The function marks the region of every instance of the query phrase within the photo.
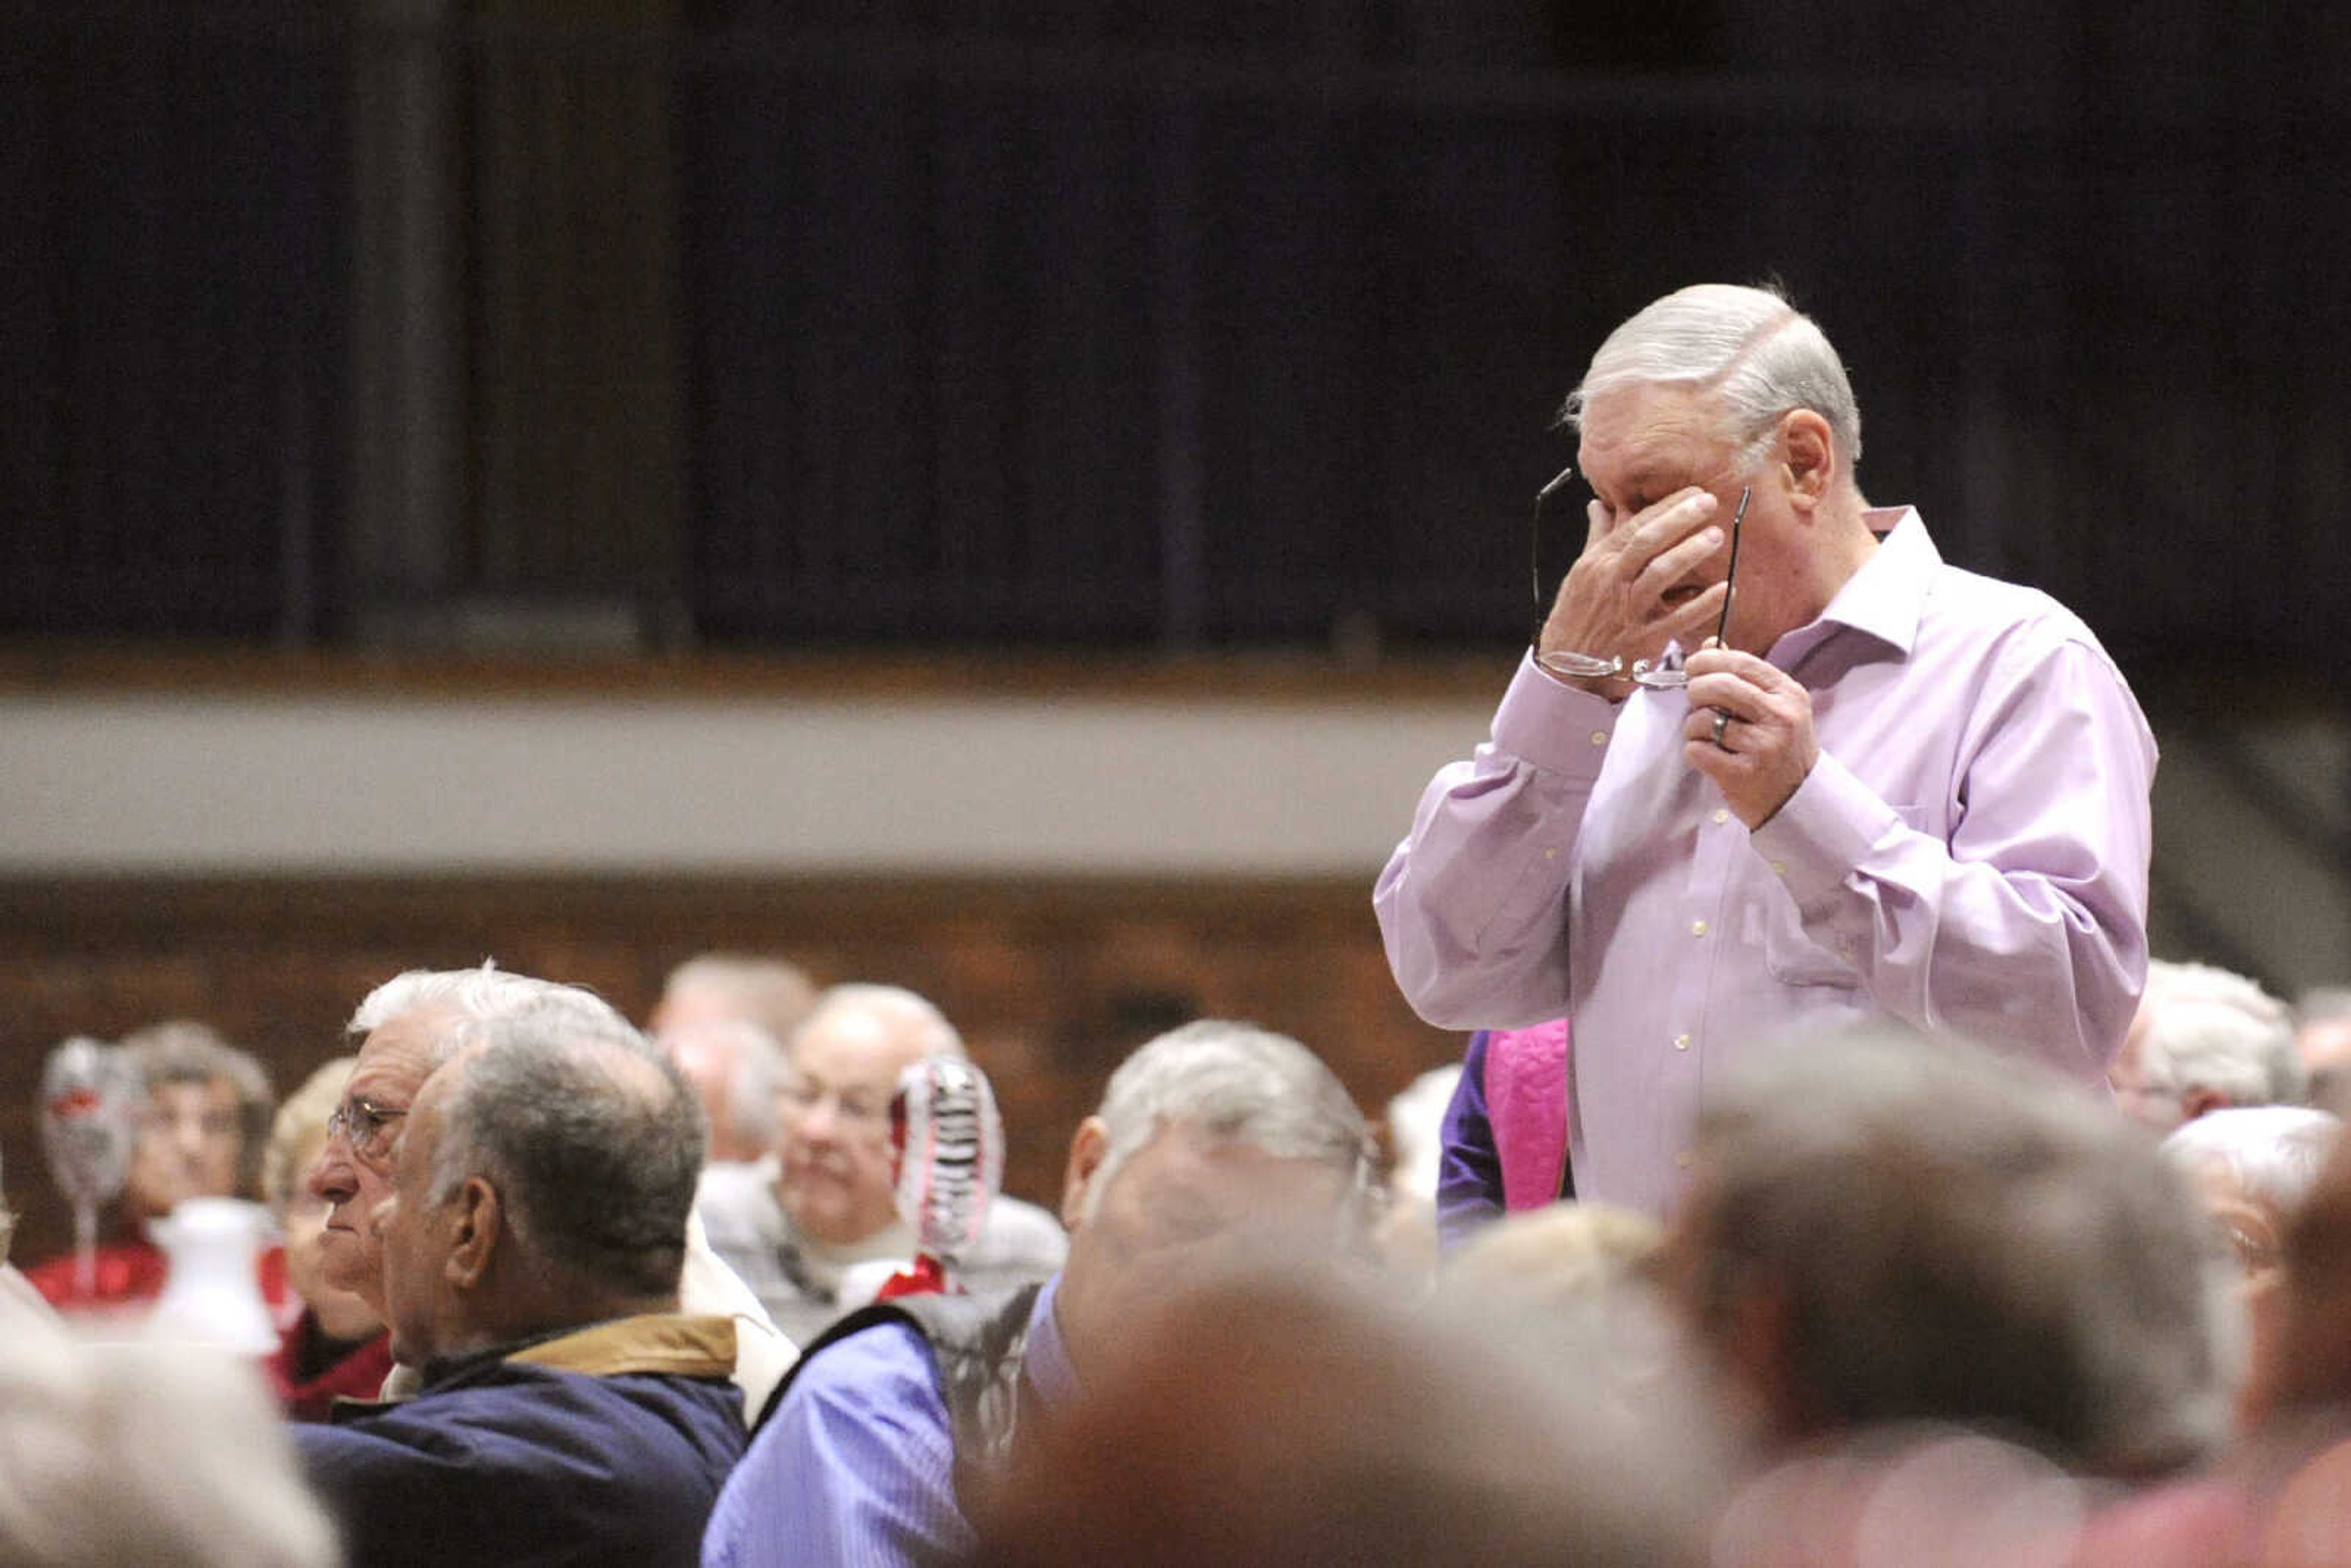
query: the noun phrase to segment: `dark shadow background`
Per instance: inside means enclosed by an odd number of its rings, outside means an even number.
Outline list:
[[[1872,498],[1918,502],[1951,559],[2049,588],[2085,614],[2135,674],[2214,660],[2332,672],[2347,579],[2335,527],[2351,469],[2346,361],[2345,25],[2331,14],[2186,3],[1782,7],[1730,0],[1097,4],[696,0],[96,0],[6,8],[0,27],[0,634],[363,643],[466,636],[448,608],[597,610],[638,644],[1499,647],[1526,632],[1525,500],[1569,454],[1549,417],[1603,332],[1649,297],[1692,279],[1780,277],[1844,350],[1864,404]]]

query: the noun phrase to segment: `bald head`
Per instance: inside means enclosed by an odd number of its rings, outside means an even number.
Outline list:
[[[899,1075],[908,1066],[930,1055],[965,1056],[960,1036],[934,1005],[909,990],[874,985],[843,985],[828,989],[793,1039],[779,1105],[778,1198],[800,1234],[827,1246],[855,1246],[897,1222],[887,1113]]]

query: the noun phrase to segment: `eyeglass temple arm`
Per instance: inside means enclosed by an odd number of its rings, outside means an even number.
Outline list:
[[[1733,520],[1730,535],[1730,555],[1726,568],[1724,601],[1719,617],[1715,641],[1718,646],[1727,646],[1727,628],[1732,602],[1744,515],[1751,498],[1751,486],[1743,489]]]
[[[1539,490],[1534,501],[1534,524],[1531,537],[1531,573],[1534,597],[1540,609],[1543,603],[1543,585],[1541,578],[1541,525],[1544,507],[1551,497],[1575,476],[1576,469],[1571,463]]]

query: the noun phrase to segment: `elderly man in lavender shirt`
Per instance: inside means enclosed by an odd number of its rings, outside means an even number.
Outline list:
[[[1476,756],[1438,773],[1374,894],[1393,972],[1416,1010],[1440,1027],[1501,1030],[1569,1016],[1573,1033],[1559,1099],[1575,1192],[1656,1213],[1677,1194],[1701,1086],[1710,1068],[1754,1040],[1870,1017],[1971,1035],[2097,1084],[2122,1040],[2143,983],[2153,740],[2126,683],[2085,624],[2045,595],[1945,565],[1914,509],[1869,507],[1856,486],[1860,418],[1842,362],[1817,327],[1774,292],[1706,284],[1654,301],[1611,334],[1564,409],[1591,491],[1586,539]]]

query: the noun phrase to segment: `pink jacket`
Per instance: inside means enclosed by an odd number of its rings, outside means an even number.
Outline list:
[[[1487,1038],[1484,1085],[1488,1115],[1501,1171],[1505,1210],[1513,1213],[1544,1206],[1559,1197],[1567,1163],[1570,1030],[1564,1018],[1522,1030],[1490,1031]]]

